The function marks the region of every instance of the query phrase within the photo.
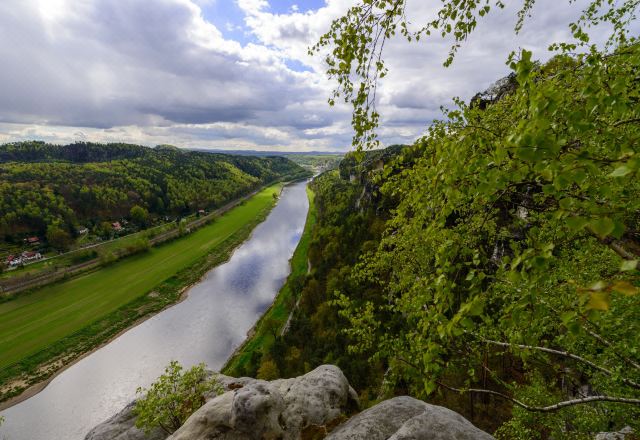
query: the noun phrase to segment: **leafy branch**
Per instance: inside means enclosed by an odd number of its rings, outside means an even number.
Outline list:
[[[528,411],[535,412],[553,412],[567,407],[595,402],[611,402],[635,405],[640,405],[640,399],[603,395],[590,396],[567,400],[552,405],[544,406],[537,406],[529,405],[519,400],[513,398],[503,393],[491,390],[474,388],[463,389],[452,387],[437,380],[438,385],[448,390],[460,393],[477,393],[494,395],[503,398]]]

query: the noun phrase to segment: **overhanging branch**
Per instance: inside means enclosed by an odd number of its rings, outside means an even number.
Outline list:
[[[533,412],[553,412],[563,408],[588,403],[602,401],[629,404],[636,405],[640,405],[640,399],[627,398],[623,397],[609,396],[605,395],[591,396],[564,401],[548,406],[534,406],[526,404],[505,394],[491,390],[471,388],[469,389],[459,389],[444,384],[438,381],[437,384],[446,389],[456,392],[478,393],[494,395],[505,399],[526,410]]]

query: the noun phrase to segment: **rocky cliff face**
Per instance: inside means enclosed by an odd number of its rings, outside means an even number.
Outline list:
[[[445,408],[431,405],[409,397],[398,397],[381,403],[347,420],[347,416],[357,411],[358,403],[356,394],[339,368],[331,365],[324,365],[298,378],[274,380],[270,382],[246,378],[237,379],[225,376],[219,377],[226,392],[218,396],[210,396],[206,404],[192,415],[179,430],[169,437],[159,430],[147,436],[134,426],[133,404],[128,405],[123,411],[95,428],[86,436],[85,440],[208,440],[212,439],[229,440],[284,440],[311,439],[354,440],[448,439],[465,440],[470,439],[488,440],[494,438],[479,430],[460,415]]]

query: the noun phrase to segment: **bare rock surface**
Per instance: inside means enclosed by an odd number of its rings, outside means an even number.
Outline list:
[[[460,415],[443,407],[435,406],[407,396],[390,399],[360,413],[340,425],[343,420],[358,409],[358,398],[340,369],[331,365],[323,365],[304,375],[296,378],[275,380],[271,382],[247,378],[233,378],[219,374],[218,378],[225,391],[222,395],[207,395],[207,402],[190,417],[180,429],[170,436],[159,429],[147,436],[135,427],[134,403],[130,404],[119,413],[95,428],[86,436],[85,440],[254,440],[295,440],[303,438],[323,439],[330,430],[327,440],[490,440],[494,437],[478,429]]]
[[[632,428],[627,426],[619,431],[615,432],[603,432],[599,433],[595,436],[595,440],[624,440],[628,439],[630,440],[634,438],[634,432]]]
[[[281,379],[270,382],[256,380],[239,389],[225,393],[209,401],[189,418],[183,426],[170,437],[171,440],[194,440],[217,439],[229,440],[242,439],[298,439],[304,429],[313,426],[323,426],[335,420],[342,414],[357,406],[357,396],[339,368],[329,365],[323,365],[303,376],[290,379]]]
[[[136,417],[133,411],[136,402],[133,402],[128,405],[120,412],[101,424],[92,429],[84,439],[88,440],[166,440],[167,434],[159,428],[148,435],[134,426]]]
[[[364,411],[341,425],[328,436],[326,440],[492,440],[492,436],[480,430],[459,414],[446,408],[428,404],[422,401],[406,396],[402,396],[387,400]]]

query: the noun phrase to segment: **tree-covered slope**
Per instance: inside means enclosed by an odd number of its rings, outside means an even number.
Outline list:
[[[592,438],[595,433],[629,425],[638,431],[640,410],[640,274],[637,263],[640,258],[640,112],[639,47],[636,43],[607,54],[592,53],[589,58],[556,57],[544,66],[532,62],[525,51],[513,75],[497,89],[474,99],[470,105],[460,102],[415,145],[387,154],[367,153],[362,161],[347,157],[338,173],[322,175],[314,184],[319,218],[309,254],[313,272],[300,283],[300,303],[289,330],[262,358],[262,363],[274,359],[284,375],[297,374],[326,361],[340,365],[365,397],[373,400],[388,393],[408,393],[452,407],[503,439],[556,438]]]
[[[49,225],[56,225],[73,235],[79,225],[91,227],[101,222],[128,217],[133,206],[138,205],[148,210],[151,216],[178,215],[201,209],[215,208],[270,181],[304,175],[305,170],[283,157],[257,157],[189,152],[163,147],[153,148],[124,144],[101,144],[79,143],[63,146],[46,144],[38,141],[0,145],[0,238],[16,241],[29,234],[44,235]]]

